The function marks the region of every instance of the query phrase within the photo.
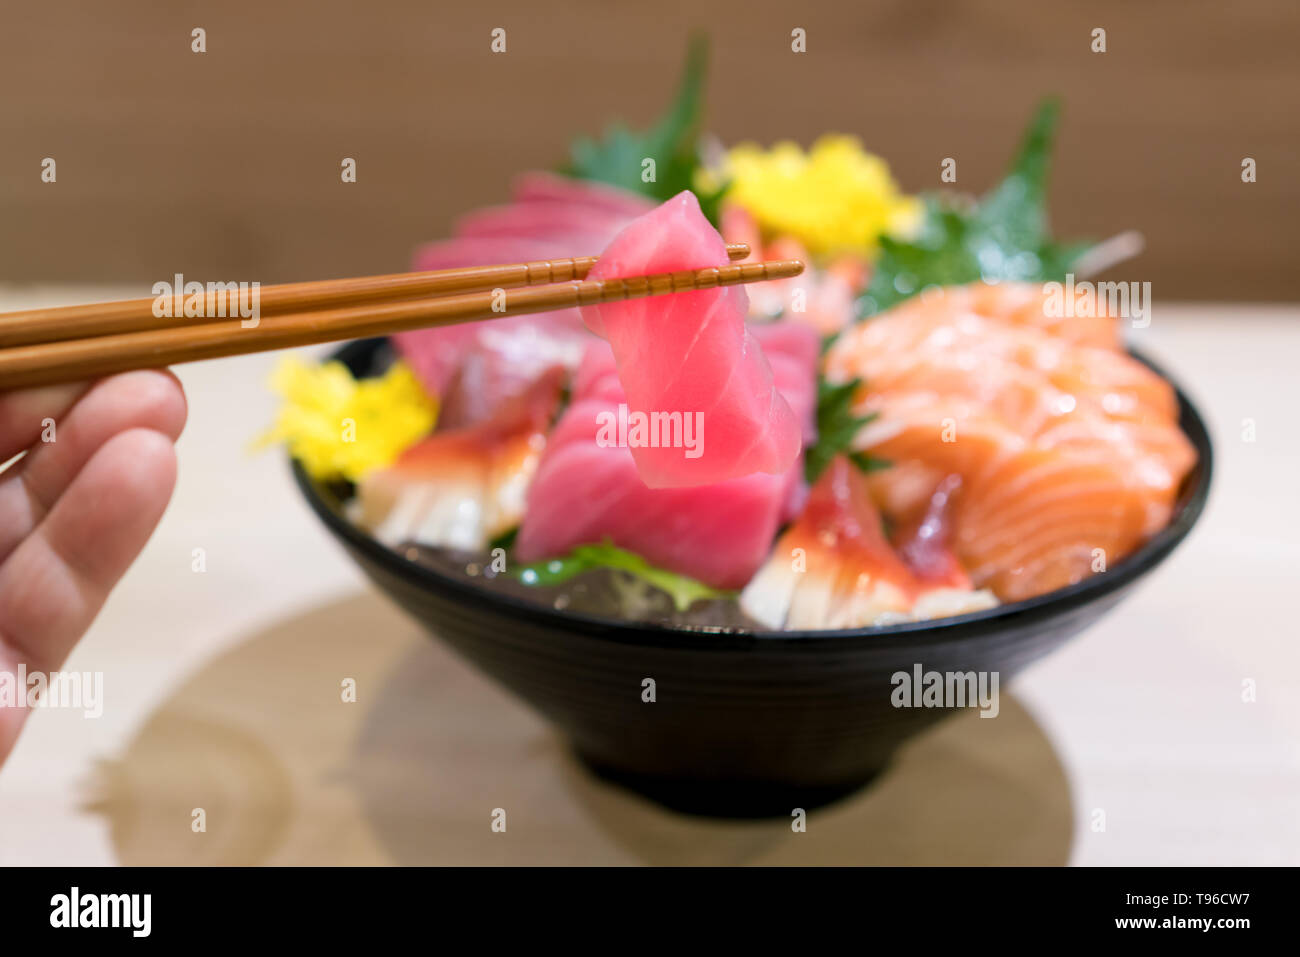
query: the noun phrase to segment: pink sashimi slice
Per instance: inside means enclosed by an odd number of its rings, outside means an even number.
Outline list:
[[[647,559],[653,564],[723,589],[743,587],[766,557],[778,526],[792,517],[806,491],[801,457],[780,474],[756,473],[711,484],[677,488],[648,488],[628,448],[602,444],[600,422],[626,400],[610,346],[597,342],[590,346],[572,382],[573,400],[548,438],[546,451],[529,492],[528,503],[514,549],[523,562],[558,556],[578,545],[610,541]],[[770,338],[775,368],[786,371],[790,406],[807,410],[806,428],[811,434],[817,352],[815,334],[811,351],[803,332],[789,335],[775,325],[764,335]],[[802,363],[802,374],[795,374],[795,363]]]
[[[469,265],[486,265],[536,261],[560,256],[562,247],[555,240],[533,237],[459,237],[425,244],[417,248],[413,260],[413,268],[420,271],[453,268]]]
[[[789,405],[801,426],[805,443],[810,444],[816,440],[815,416],[817,364],[820,351],[820,338],[812,327],[796,322],[751,323],[750,332],[762,348],[771,368],[774,384]],[[590,396],[593,390],[599,390],[614,403],[626,400],[613,353],[606,343],[603,347],[592,342],[586,349],[582,363],[575,374],[573,389],[575,395]]]
[[[782,321],[765,323],[751,323],[748,328],[760,346],[771,367],[776,388],[789,404],[796,419],[803,427],[803,440],[805,447],[816,441],[815,414],[817,395],[815,379],[821,348],[821,337],[814,328],[799,321]]]
[[[552,312],[501,318],[490,324],[466,323],[400,333],[392,337],[397,348],[425,387],[443,400],[440,421],[446,426],[464,425],[488,416],[499,403],[521,393],[544,369],[557,363],[573,369],[591,339],[576,308]],[[459,239],[427,245],[416,252],[415,269],[432,270],[469,266],[537,261],[562,256],[566,247],[552,242],[524,239]]]
[[[514,549],[520,560],[531,561],[565,554],[577,545],[607,541],[640,555],[652,564],[699,580],[716,588],[741,588],[765,558],[790,496],[789,484],[798,479],[794,466],[787,475],[755,474],[710,485],[672,489],[650,489],[642,482],[628,448],[601,446],[597,441],[597,416],[611,408],[603,399],[581,399],[571,404],[551,438],[529,492],[528,502]]]
[[[617,214],[629,220],[645,214],[653,209],[655,204],[650,200],[621,188],[599,182],[579,180],[543,171],[531,171],[522,174],[514,181],[512,194],[514,200],[521,203],[539,200],[557,201]]]
[[[593,237],[609,236],[627,224],[627,216],[597,207],[573,204],[554,200],[532,200],[525,202],[514,202],[508,205],[483,208],[464,215],[457,221],[456,234],[468,238],[493,238],[525,236],[573,243],[567,256],[594,255],[599,249],[579,248],[581,244]]]
[[[773,371],[773,380],[801,424],[804,441],[810,445],[816,441],[815,407],[816,403],[816,372],[820,349],[820,338],[812,328],[796,321],[751,324],[752,333],[762,346]],[[601,398],[614,407],[627,401],[612,351],[606,343],[593,344],[588,349],[574,379],[573,395],[589,398]],[[782,517],[783,521],[793,518],[801,510],[807,489],[806,483],[801,480],[791,484],[791,498]],[[798,462],[802,473],[802,453]]]
[[[411,331],[393,336],[394,344],[427,389],[441,398],[440,425],[457,427],[488,419],[502,403],[522,394],[543,371],[556,363],[575,369],[591,337],[575,308],[547,313],[508,317],[488,323],[469,323]],[[653,208],[652,203],[632,193],[600,184],[589,184],[545,173],[527,173],[517,179],[510,205],[467,214],[454,238],[425,245],[416,251],[414,269],[426,270],[535,261],[597,254],[624,225]]]
[[[644,445],[630,449],[640,475],[651,489],[706,485],[757,473],[784,475],[800,454],[802,427],[774,381],[773,370],[754,335],[746,325],[747,299],[744,289],[734,286],[583,307],[582,316],[588,327],[611,344],[630,411],[650,415],[654,412],[696,416],[702,440],[697,449]],[[706,220],[693,193],[684,192],[626,226],[606,248],[588,278],[601,279],[726,265],[728,261],[724,240]]]

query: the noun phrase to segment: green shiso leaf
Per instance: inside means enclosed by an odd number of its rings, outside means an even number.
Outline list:
[[[852,409],[852,399],[863,383],[856,378],[843,383],[832,383],[819,378],[816,416],[817,426],[817,441],[805,451],[805,478],[811,484],[815,482],[835,456],[847,452],[860,429],[874,418],[874,414],[863,416],[856,415]],[[874,471],[889,466],[887,461],[872,458],[865,452],[856,452],[849,455],[850,460],[865,472]]]
[[[946,194],[926,194],[923,224],[917,236],[907,242],[883,237],[880,255],[868,289],[858,301],[858,316],[869,317],[898,303],[928,287],[962,284],[978,280],[1060,281],[1091,244],[1086,242],[1060,243],[1051,240],[1047,222],[1046,187],[1051,148],[1059,114],[1059,103],[1054,98],[1041,102],[1024,136],[1019,152],[1004,180],[976,203]]]
[[[516,571],[516,575],[523,584],[541,586],[557,586],[582,573],[605,568],[629,573],[668,593],[678,611],[686,611],[695,601],[734,597],[734,593],[717,589],[691,578],[652,565],[642,556],[606,543],[577,546],[565,557],[540,561],[527,565]]]
[[[708,64],[708,41],[703,35],[696,35],[690,42],[684,71],[676,98],[667,113],[650,129],[638,133],[618,124],[610,126],[601,139],[580,138],[571,145],[569,164],[561,170],[570,176],[607,183],[642,194],[661,202],[687,189],[695,191],[705,215],[716,225],[719,202],[726,188],[703,194],[695,189],[695,175],[700,166],[699,141],[701,132],[703,92]],[[643,161],[652,158],[655,164],[655,181],[643,181]]]
[[[883,470],[891,467],[892,463],[888,460],[874,457],[865,451],[856,451],[848,454],[849,460],[862,471],[866,473]]]

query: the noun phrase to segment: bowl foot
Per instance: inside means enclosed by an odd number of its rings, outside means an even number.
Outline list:
[[[748,781],[729,782],[644,775],[612,767],[577,750],[577,756],[583,765],[602,779],[635,792],[671,810],[695,816],[740,819],[789,818],[796,807],[807,811],[830,804],[855,793],[876,777],[874,773],[860,779],[828,785],[799,786],[781,783]]]

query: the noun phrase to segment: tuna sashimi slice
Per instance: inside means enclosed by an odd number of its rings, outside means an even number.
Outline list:
[[[798,321],[752,324],[752,333],[763,348],[772,368],[774,383],[801,423],[804,442],[809,445],[816,441],[815,410],[817,397],[816,371],[820,350],[820,338],[814,329]],[[606,343],[591,346],[575,377],[574,395],[588,397],[600,396],[615,407],[626,400],[613,354]],[[790,484],[790,497],[782,516],[783,522],[793,518],[801,510],[807,490],[807,484],[801,479]],[[796,473],[802,475],[803,454],[796,461]]]
[[[456,235],[468,238],[503,238],[525,236],[539,239],[570,242],[572,251],[567,255],[572,256],[592,254],[585,247],[593,238],[613,235],[627,223],[627,216],[589,206],[577,206],[560,201],[534,200],[475,210],[461,217],[456,224]]]
[[[556,364],[575,368],[592,336],[585,328],[577,308],[552,312],[505,317],[489,323],[465,323],[415,330],[393,335],[395,345],[427,390],[441,398],[440,422],[444,428],[466,425],[487,419],[500,404],[523,392],[546,369]],[[463,238],[426,245],[416,252],[415,269],[433,270],[468,266],[528,262],[573,255],[567,244],[531,239],[501,238]]]
[[[774,382],[773,371],[746,322],[747,300],[744,289],[734,286],[583,307],[586,326],[611,344],[630,412],[692,416],[702,441],[691,450],[671,443],[639,444],[631,449],[640,477],[653,489],[711,484],[756,473],[785,474],[802,448],[800,423]],[[588,278],[598,279],[726,265],[728,261],[724,241],[704,217],[694,195],[685,191],[624,228],[602,254]]]
[[[760,346],[771,367],[775,386],[803,427],[803,440],[805,447],[816,441],[815,419],[817,395],[816,383],[817,369],[821,348],[821,337],[814,328],[800,321],[789,320],[780,322],[752,323],[747,328]]]
[[[655,204],[644,197],[618,187],[594,181],[581,180],[542,171],[531,171],[519,175],[514,183],[512,192],[514,201],[522,203],[533,201],[556,201],[621,215],[626,221],[649,212]]]
[[[705,486],[671,489],[650,489],[642,482],[628,449],[598,446],[594,425],[583,438],[569,431],[568,441],[546,456],[531,487],[528,507],[515,545],[516,555],[525,562],[564,554],[577,545],[607,541],[643,556],[651,564],[688,576],[720,589],[742,588],[766,556],[789,497],[793,473],[781,476],[760,473]],[[608,405],[598,400],[583,400],[572,405],[565,418],[572,424],[588,425]]]
[[[548,438],[547,449],[529,492],[528,504],[515,545],[516,554],[523,562],[562,555],[578,545],[608,541],[640,555],[657,566],[689,576],[718,588],[735,589],[744,585],[767,556],[778,526],[792,515],[804,492],[802,461],[798,459],[780,475],[757,473],[706,485],[678,488],[649,488],[641,478],[629,449],[600,442],[600,421],[626,399],[610,347],[594,341],[572,381],[573,400]],[[770,342],[774,364],[790,405],[804,411],[804,427],[811,435],[815,393],[816,335],[811,343],[803,330],[791,334],[775,325],[762,335]]]
[[[441,397],[440,423],[447,428],[487,420],[501,404],[524,392],[542,371],[556,363],[575,369],[591,337],[575,308],[548,313],[507,317],[488,323],[468,323],[410,331],[394,336],[395,344],[427,389]],[[626,223],[654,208],[648,200],[617,187],[586,183],[546,173],[525,173],[517,179],[510,204],[469,213],[460,221],[455,238],[425,245],[415,252],[414,269],[425,270],[534,261],[597,254]]]

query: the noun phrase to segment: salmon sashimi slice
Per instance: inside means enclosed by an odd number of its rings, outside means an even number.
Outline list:
[[[1170,385],[1147,367],[1128,355],[1105,350],[1080,347],[1071,351],[1043,370],[1053,385],[1063,392],[1075,398],[1081,408],[1087,407],[1109,417],[1143,422],[1168,423],[1177,416],[1177,399]]]
[[[1029,324],[1013,325],[964,311],[945,317],[941,312],[909,310],[906,303],[845,333],[827,358],[827,374],[839,380],[860,377],[868,382],[873,393],[925,390],[964,397],[990,404],[1022,433],[1034,433],[1054,417],[1089,408],[1112,417],[1165,422],[1176,412],[1173,390],[1159,376],[1129,356],[1104,348],[1075,344]]]
[[[612,351],[606,343],[593,343],[573,379],[571,403],[549,436],[547,449],[528,494],[528,504],[515,544],[515,555],[524,562],[563,555],[576,546],[607,541],[638,554],[655,565],[724,589],[742,588],[766,558],[779,525],[798,511],[804,492],[801,457],[780,474],[756,473],[715,483],[681,488],[649,488],[641,477],[629,448],[600,443],[600,420],[627,400]],[[768,342],[778,379],[792,407],[807,411],[804,429],[812,430],[817,352],[803,330],[792,334],[775,324],[759,334]]]
[[[711,484],[756,473],[785,475],[801,451],[801,425],[774,382],[772,368],[746,322],[747,300],[744,288],[733,286],[582,307],[587,328],[610,343],[631,413],[643,416],[676,416],[693,425],[700,439],[694,448],[673,440],[631,444],[631,453],[643,481],[653,489]],[[728,261],[724,242],[702,214],[694,194],[685,191],[624,228],[600,256],[588,278],[602,279],[725,265]]]
[[[547,442],[547,434],[560,402],[565,375],[558,366],[542,374],[525,393],[502,405],[492,418],[472,425],[435,433],[405,451],[393,465],[367,475],[358,486],[358,522],[385,543],[394,546],[407,543],[472,550],[483,549],[493,539],[518,525],[523,516],[527,491]]]
[[[1131,480],[1124,462],[1091,460],[1059,451],[1033,448],[1006,459],[963,490],[955,524],[955,549],[974,581],[993,589],[1003,600],[1016,601],[1076,583],[1105,568],[1140,545],[1150,532],[1168,522],[1171,496],[1157,495]]]
[[[1180,430],[1165,425],[1108,420],[1098,416],[1077,416],[1061,422],[1035,437],[1037,448],[1067,451],[1079,457],[1125,463],[1131,480],[1150,489],[1156,500],[1170,507],[1183,477],[1189,473],[1196,461],[1195,451]],[[1167,519],[1167,514],[1159,523],[1148,529],[1149,533],[1156,531]]]
[[[990,463],[1029,446],[1029,442],[1003,419],[977,401],[925,392],[878,395],[870,394],[858,409],[876,415],[859,433],[853,445],[891,463],[916,462],[944,474],[957,474],[964,477],[978,474]]]
[[[812,489],[800,518],[777,542],[770,558],[741,594],[741,607],[745,612],[771,629],[836,629],[875,626],[920,617],[959,614],[997,605],[991,593],[973,591],[953,560],[941,559],[942,543],[929,542],[924,577],[912,569],[889,544],[863,474],[843,457],[835,458]]]
[[[877,370],[889,368],[899,357],[922,353],[932,355],[949,352],[986,358],[997,356],[1047,370],[1073,347],[1096,348],[1115,355],[1123,355],[1117,320],[1104,313],[1095,316],[1060,318],[1047,317],[1041,312],[1044,297],[1039,285],[1006,282],[992,285],[982,283],[927,291],[845,332],[834,351],[840,362],[875,362]],[[854,374],[868,375],[865,366]],[[1005,308],[992,308],[1001,299]]]
[[[905,522],[915,521],[919,493],[928,478],[947,472],[963,477],[963,487],[956,493],[954,550],[977,585],[992,587],[1002,600],[1014,600],[1079,581],[1093,570],[1096,547],[1113,563],[1168,522],[1180,483],[1195,461],[1194,451],[1176,428],[1077,417],[1028,441],[994,417],[982,416],[978,408],[952,400],[936,403],[931,396],[902,396],[880,403],[881,415],[859,435],[873,454],[907,467],[887,469],[871,476],[877,499],[889,503],[891,516]],[[1042,554],[1059,551],[1057,562],[1012,563],[1015,552],[994,547],[1005,534],[1026,543],[1038,538]],[[1091,547],[1081,549],[1066,525],[1066,512],[1091,536]],[[950,442],[944,440],[945,422],[954,424]]]
[[[1110,314],[1094,294],[1085,295],[1081,289],[1070,315],[1063,309],[1058,316],[1053,314],[1050,293],[1040,284],[1011,282],[991,284],[979,282],[968,285],[945,288],[907,302],[897,307],[934,311],[942,315],[965,312],[995,320],[1011,326],[1038,330],[1073,344],[1120,350],[1122,345],[1117,317]]]
[[[825,369],[831,381],[864,380],[855,398],[856,411],[876,415],[858,434],[853,445],[894,465],[870,477],[871,493],[892,521],[909,526],[922,520],[929,490],[948,475],[960,479],[950,506],[951,548],[977,586],[990,586],[1003,600],[1018,600],[1071,584],[1122,558],[1168,522],[1181,483],[1195,464],[1195,451],[1179,428],[1174,390],[1156,373],[1123,352],[1116,319],[1103,311],[1066,318],[1047,314],[1045,293],[1038,285],[1003,283],[947,289],[911,300],[842,334],[826,356]]]

